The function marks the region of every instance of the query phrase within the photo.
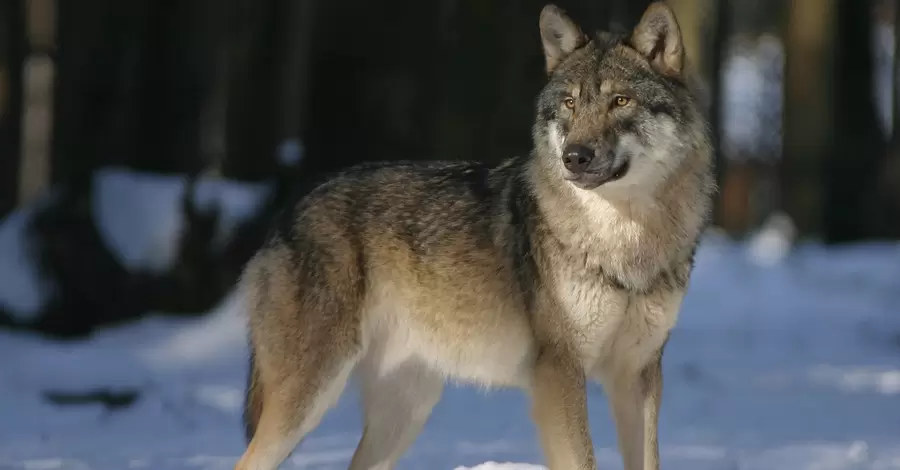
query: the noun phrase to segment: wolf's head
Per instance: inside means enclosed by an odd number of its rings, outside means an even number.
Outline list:
[[[625,195],[653,192],[691,156],[708,144],[706,125],[688,88],[684,68],[684,50],[679,26],[671,9],[659,1],[648,8],[639,23],[630,34],[597,33],[589,37],[558,7],[548,4],[540,14],[540,29],[549,80],[539,95],[534,133],[537,155],[546,170],[582,190]]]

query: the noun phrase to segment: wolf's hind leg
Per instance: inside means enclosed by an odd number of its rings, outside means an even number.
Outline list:
[[[323,372],[312,377],[291,376],[279,381],[266,382],[262,390],[263,396],[261,414],[253,436],[246,451],[235,467],[236,470],[275,470],[287,457],[307,434],[317,427],[326,412],[336,404],[342,393],[357,361],[358,355],[338,361],[332,366],[319,369]]]
[[[419,435],[433,408],[439,400],[444,386],[443,377],[417,360],[410,359],[393,367],[383,368],[375,361],[365,362],[361,368],[360,375],[365,418],[365,425],[362,438],[352,459],[350,470],[391,470]]]
[[[328,237],[331,227],[318,221],[306,222],[305,231],[294,232],[289,243],[280,239],[273,240],[249,262],[242,278],[241,289],[246,297],[253,362],[248,387],[245,425],[251,442],[236,466],[237,470],[275,470],[303,438],[318,425],[326,412],[335,405],[363,352],[359,313],[363,290],[362,274],[356,262],[357,253],[339,236]]]

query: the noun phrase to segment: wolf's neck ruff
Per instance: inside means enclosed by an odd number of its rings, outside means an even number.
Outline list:
[[[572,256],[583,260],[587,269],[603,273],[628,290],[645,292],[657,283],[671,278],[669,270],[691,258],[698,238],[706,223],[709,210],[709,196],[715,185],[708,171],[712,155],[707,139],[699,137],[695,144],[684,148],[687,154],[678,159],[681,163],[659,186],[642,194],[613,191],[593,191],[580,189],[558,178],[549,166],[555,161],[559,144],[554,143],[552,134],[545,143],[536,138],[535,153],[526,167],[527,180],[535,194],[540,212],[547,222],[547,229],[571,251]]]

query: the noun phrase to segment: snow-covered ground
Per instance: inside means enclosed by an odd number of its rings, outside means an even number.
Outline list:
[[[866,245],[837,249],[802,244],[780,263],[756,263],[746,246],[709,239],[704,243],[681,319],[670,341],[664,363],[666,382],[661,423],[662,460],[664,469],[817,470],[900,469],[900,245]],[[217,310],[198,320],[177,320],[152,317],[138,323],[107,330],[84,342],[58,343],[18,334],[0,333],[0,469],[228,469],[243,450],[240,415],[246,365],[243,324],[234,298],[227,298]],[[537,469],[542,460],[524,396],[518,391],[479,392],[474,389],[449,387],[417,442],[401,463],[402,469]],[[283,468],[345,469],[359,435],[360,423],[356,392],[352,387],[317,430],[299,447]],[[599,386],[589,390],[593,434],[601,469],[621,469],[609,414]],[[86,392],[98,387],[139,394],[133,405],[107,409],[100,405],[52,405],[46,394]]]

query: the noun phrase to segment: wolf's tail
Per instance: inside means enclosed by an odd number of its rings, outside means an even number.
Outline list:
[[[253,437],[260,419],[263,403],[263,396],[259,379],[259,373],[256,364],[254,349],[251,343],[250,350],[250,360],[243,414],[243,422],[246,441],[249,442]]]

